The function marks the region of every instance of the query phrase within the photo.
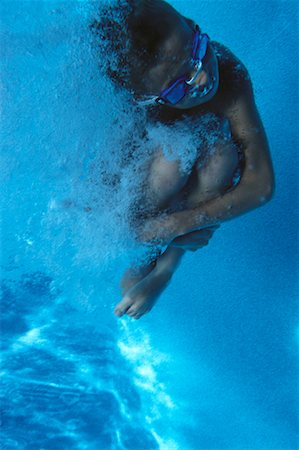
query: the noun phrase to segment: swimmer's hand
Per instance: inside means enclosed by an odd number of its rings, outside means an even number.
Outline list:
[[[193,252],[208,245],[208,244],[214,233],[219,227],[219,225],[209,227],[194,231],[181,236],[176,237],[170,244],[171,248],[172,247],[180,248],[186,251],[191,251]]]

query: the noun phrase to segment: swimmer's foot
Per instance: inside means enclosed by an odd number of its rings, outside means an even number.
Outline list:
[[[160,271],[154,268],[148,275],[128,290],[124,298],[115,308],[115,316],[121,317],[125,314],[135,319],[139,319],[142,316],[150,311],[170,280],[172,275],[171,271]]]
[[[131,288],[132,287],[138,283],[148,275],[154,268],[156,264],[156,260],[142,266],[134,268],[129,268],[124,274],[120,283],[122,297],[126,296],[125,295]]]

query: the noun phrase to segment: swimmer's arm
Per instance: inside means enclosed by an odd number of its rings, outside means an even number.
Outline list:
[[[194,209],[177,212],[169,215],[150,224],[146,239],[165,243],[169,243],[177,236],[183,235],[198,229],[211,226],[232,219],[264,204],[271,199],[274,189],[274,176],[266,134],[254,101],[251,85],[248,83],[248,88],[225,113],[230,122],[231,130],[234,140],[243,149],[245,160],[245,167],[239,184],[232,190],[210,201],[200,204]]]
[[[232,190],[217,198],[207,202],[192,210],[175,213],[172,218],[173,227],[177,228],[180,234],[184,234],[191,231],[199,228],[208,226],[232,219],[264,204],[271,199],[274,191],[274,175],[267,138],[254,99],[251,84],[248,81],[246,89],[243,93],[226,112],[226,116],[229,120],[234,141],[241,147],[244,153],[245,161],[245,167],[239,184]]]

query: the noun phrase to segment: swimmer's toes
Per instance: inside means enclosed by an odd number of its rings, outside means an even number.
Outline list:
[[[132,307],[128,309],[126,314],[132,318],[134,319],[138,319],[142,317],[143,315],[147,314],[150,310],[151,309],[140,304],[139,306],[133,305]]]
[[[129,314],[127,313],[130,317],[136,320],[137,320],[142,317],[145,313],[143,312],[136,312]]]
[[[131,308],[127,310],[126,314],[131,317],[134,317],[137,313],[135,309],[134,309]]]
[[[114,311],[116,316],[121,317],[125,314],[132,305],[132,301],[130,297],[126,297],[115,307],[115,311]]]

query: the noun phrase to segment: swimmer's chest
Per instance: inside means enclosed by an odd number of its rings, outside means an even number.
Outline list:
[[[166,207],[170,204],[183,199],[188,195],[196,195],[196,192],[199,188],[201,172],[201,163],[207,149],[198,148],[198,157],[194,162],[192,170],[186,171],[182,170],[183,165],[179,159],[175,160],[167,159],[162,150],[157,150],[154,154],[149,169],[149,174],[147,179],[148,187],[148,194],[151,199],[153,205],[161,208]],[[209,114],[216,116],[221,120],[227,120],[225,112],[229,109],[237,95],[241,95],[245,80],[248,75],[243,67],[237,74],[237,69],[242,63],[230,53],[228,58],[227,56],[225,62],[220,64],[220,78],[221,82],[218,91],[212,100],[207,103],[186,112],[172,108],[160,108],[149,115],[154,121],[172,124],[180,120],[187,115],[195,119],[194,123],[196,124],[196,119]],[[223,53],[228,51],[226,48],[224,52],[222,45],[221,50]],[[190,127],[190,133],[195,131]]]
[[[153,155],[149,167],[146,185],[146,195],[151,205],[154,209],[158,208],[162,209],[168,207],[170,201],[177,197],[188,182],[190,175],[190,171],[183,170],[182,163],[179,159],[173,160],[166,157],[161,149],[158,149]]]

